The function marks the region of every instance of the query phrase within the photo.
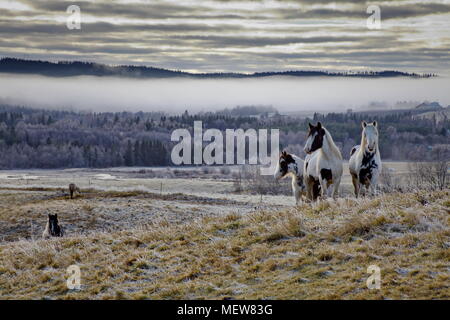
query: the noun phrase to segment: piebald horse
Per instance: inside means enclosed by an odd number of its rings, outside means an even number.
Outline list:
[[[330,197],[337,197],[343,170],[342,156],[340,152],[327,129],[318,122],[316,126],[309,124],[309,130],[307,140],[304,149],[308,156],[305,160],[304,175],[307,195],[310,200],[316,200],[319,194],[318,186],[320,183],[321,194],[323,199]]]
[[[368,124],[363,120],[362,125],[363,130],[362,133],[361,144],[352,148],[349,163],[349,169],[354,187],[355,195],[357,198],[362,192],[365,196],[366,190],[370,190],[373,195],[374,194],[382,167],[378,143],[378,136],[377,121]]]
[[[290,176],[292,179],[292,189],[297,205],[300,200],[302,195],[305,191],[305,186],[303,180],[303,174],[304,160],[295,155],[287,153],[288,152],[284,151],[280,155],[274,175],[277,180]]]

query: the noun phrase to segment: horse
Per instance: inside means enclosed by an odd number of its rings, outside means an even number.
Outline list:
[[[304,151],[308,156],[305,160],[304,175],[307,194],[308,198],[312,201],[316,200],[320,193],[323,199],[331,196],[337,198],[340,183],[343,171],[342,157],[341,153],[335,144],[331,135],[325,127],[319,122],[315,126],[309,123],[309,130],[307,139],[305,144]],[[320,190],[318,187],[320,184]]]
[[[285,150],[280,155],[276,168],[274,175],[275,179],[279,180],[289,176],[292,178],[292,188],[293,194],[295,198],[296,204],[298,204],[302,196],[305,192],[305,186],[303,180],[303,174],[304,160],[295,155],[287,153]]]
[[[358,197],[362,191],[364,196],[370,188],[371,193],[375,195],[376,188],[382,167],[378,141],[378,126],[376,120],[369,124],[364,121],[362,123],[362,131],[361,144],[353,147],[351,151],[349,163],[349,170],[351,175],[354,188],[355,196]]]
[[[74,183],[70,183],[69,185],[69,189],[70,197],[72,200],[75,192],[81,193],[81,192],[78,186],[77,187]]]
[[[43,238],[46,239],[52,237],[61,237],[65,234],[64,233],[63,227],[59,225],[58,221],[57,214],[51,215],[53,214],[48,214],[48,220],[44,231],[42,235]]]

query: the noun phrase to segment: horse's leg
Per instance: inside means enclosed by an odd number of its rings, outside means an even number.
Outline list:
[[[369,194],[369,185],[365,184],[362,184],[361,189],[362,187],[363,193],[363,197],[367,197]]]
[[[375,196],[374,187],[374,185],[372,181],[373,181],[373,177],[372,179],[366,187],[368,195],[369,195],[369,197]]]
[[[305,192],[304,196],[303,194],[304,202],[307,203],[312,203],[313,201],[313,200],[309,192]]]
[[[303,198],[302,191],[300,190],[298,190],[297,195],[297,200],[296,198],[297,205],[298,205],[302,204],[304,200]]]
[[[364,184],[363,184],[359,182],[358,183],[359,186],[358,191],[358,197],[362,197],[360,196],[364,197],[365,195],[365,188]]]
[[[327,196],[328,198],[333,197],[334,189],[334,184],[335,186],[334,182],[330,184],[328,184],[327,192]]]
[[[308,198],[311,202],[314,200],[313,188],[313,184],[309,181],[308,180],[306,193]]]
[[[295,200],[296,205],[300,204],[299,203],[300,191],[293,187],[293,193]]]
[[[359,195],[359,184],[358,180],[357,175],[351,174],[352,178],[352,181],[354,188],[355,197],[357,198]]]
[[[312,202],[315,200],[314,197],[314,181],[310,178],[308,177],[306,180],[306,195],[309,201]]]
[[[322,197],[321,197],[324,201],[327,198],[328,194],[327,180],[325,179],[320,179],[319,182],[320,180],[321,189],[321,193]]]
[[[311,203],[312,202],[314,201],[313,185],[309,184],[308,188],[307,189],[307,197]]]
[[[341,178],[341,177],[340,177],[334,181],[333,186],[333,191],[332,196],[335,200],[338,196],[339,189]]]
[[[370,184],[369,188],[369,192],[370,196],[374,197],[376,196],[375,187],[373,184]]]
[[[374,174],[370,185],[371,185],[371,189],[373,196],[377,196],[379,194],[378,191],[378,175],[376,174]]]

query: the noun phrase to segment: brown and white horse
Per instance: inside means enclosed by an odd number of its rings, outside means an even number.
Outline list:
[[[275,179],[281,179],[290,176],[292,179],[292,189],[297,205],[300,200],[302,195],[305,191],[305,186],[303,180],[303,174],[304,160],[295,155],[287,153],[288,152],[284,151],[280,155],[274,175]]]
[[[352,148],[349,163],[349,169],[354,187],[355,195],[357,198],[362,192],[365,196],[366,190],[370,190],[374,195],[382,167],[380,153],[379,151],[377,122],[369,123],[369,124],[364,121],[362,123],[363,132],[362,130],[361,144]]]
[[[309,130],[307,140],[305,144],[304,150],[308,155],[305,160],[304,175],[307,194],[308,198],[312,200],[316,200],[318,195],[318,184],[320,184],[322,198],[331,197],[335,198],[338,194],[339,187],[343,171],[342,156],[334,142],[331,135],[326,128],[322,126],[319,121],[316,126],[309,124]]]

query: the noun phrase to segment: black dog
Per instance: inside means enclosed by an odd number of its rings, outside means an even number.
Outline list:
[[[58,237],[62,237],[64,234],[63,228],[58,223],[58,221],[57,214],[51,215],[53,214],[48,214],[49,219],[46,225],[45,229],[43,233],[43,238]]]

